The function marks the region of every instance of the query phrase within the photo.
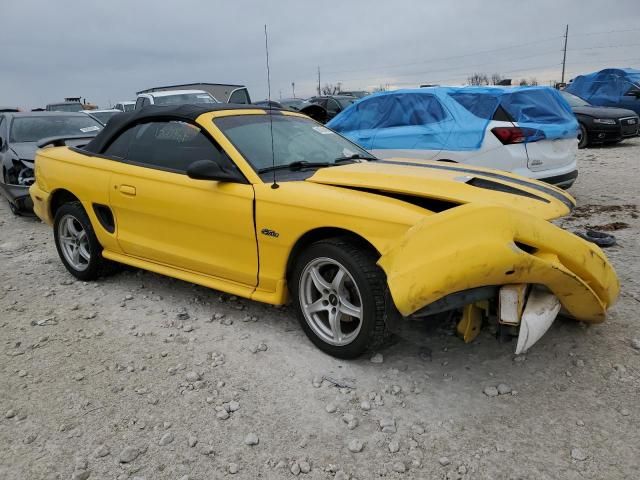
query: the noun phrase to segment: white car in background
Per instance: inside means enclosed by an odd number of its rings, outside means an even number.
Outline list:
[[[473,165],[508,171],[527,177],[542,180],[566,189],[573,184],[578,175],[576,158],[578,125],[570,108],[556,90],[547,87],[505,88],[487,87],[436,87],[386,92],[365,97],[336,116],[327,126],[368,150],[381,159],[396,158],[423,160],[439,160]]]
[[[136,110],[147,105],[168,105],[191,104],[214,104],[220,102],[209,93],[203,90],[162,90],[138,94],[135,106]]]
[[[113,107],[113,109],[116,109],[125,112],[131,111],[135,109],[135,101],[121,101],[116,103]]]

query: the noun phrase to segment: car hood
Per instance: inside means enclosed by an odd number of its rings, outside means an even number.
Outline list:
[[[20,142],[16,143],[11,143],[10,147],[16,154],[20,159],[28,160],[33,162],[35,157],[35,153],[37,149],[37,145],[36,142]]]
[[[356,163],[319,169],[314,175],[305,180],[309,182],[359,190],[369,193],[391,196],[411,202],[412,197],[437,201],[436,209],[430,207],[428,202],[415,202],[428,210],[443,211],[443,205],[451,207],[470,203],[503,206],[522,210],[541,218],[548,219],[558,218],[569,213],[575,205],[575,200],[564,191],[548,184],[500,171],[444,162],[417,161],[409,159],[394,159]]]
[[[637,113],[631,110],[613,107],[593,106],[584,106],[582,107],[572,107],[574,113],[586,115],[599,118],[615,118],[613,119],[637,116]]]

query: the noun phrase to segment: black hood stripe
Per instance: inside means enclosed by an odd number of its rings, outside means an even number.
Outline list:
[[[414,166],[439,170],[451,171],[471,174],[501,180],[515,184],[524,186],[541,192],[553,197],[563,203],[571,212],[576,205],[572,202],[566,196],[552,188],[525,180],[511,177],[497,173],[491,172],[486,172],[460,167],[455,167],[443,164],[443,165],[426,164],[422,163],[401,161],[396,161],[380,160],[376,162],[393,165],[397,165]]]

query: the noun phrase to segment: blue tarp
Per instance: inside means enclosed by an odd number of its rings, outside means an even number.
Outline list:
[[[370,95],[351,105],[326,125],[367,149],[404,149],[469,151],[481,148],[487,126],[492,119],[510,119],[522,127],[528,127],[536,131],[536,138],[531,137],[531,142],[543,136],[550,139],[577,137],[578,125],[571,108],[556,90],[548,87],[431,87],[427,88],[399,90]]]
[[[588,74],[578,76],[567,86],[565,90],[584,99],[594,105],[615,107],[631,109],[640,115],[640,97],[626,94],[631,90],[640,88],[640,70],[628,68],[611,68]]]

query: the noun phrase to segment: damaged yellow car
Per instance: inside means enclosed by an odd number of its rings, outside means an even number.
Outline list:
[[[619,291],[617,276],[600,248],[547,222],[570,212],[575,201],[559,188],[513,175],[453,163],[379,160],[346,139],[299,113],[226,105],[149,107],[115,116],[98,136],[82,147],[41,148],[35,160],[35,182],[30,190],[36,214],[53,227],[56,247],[67,270],[81,280],[96,279],[110,264],[123,263],[273,305],[285,304],[291,297],[304,331],[319,348],[336,357],[353,358],[384,339],[385,334],[434,319],[442,312],[459,312],[458,331],[467,342],[474,338],[487,314],[518,336],[517,351],[525,351],[542,336],[560,310],[583,322],[602,322]],[[49,139],[41,147],[62,145],[66,139]]]

